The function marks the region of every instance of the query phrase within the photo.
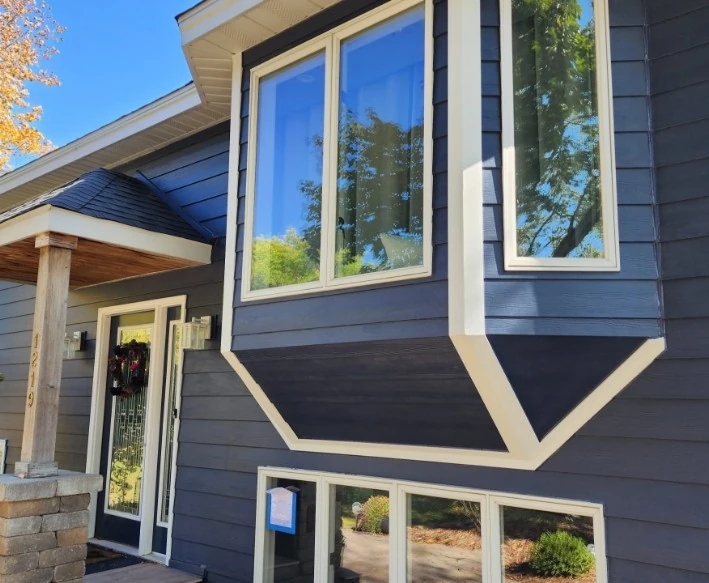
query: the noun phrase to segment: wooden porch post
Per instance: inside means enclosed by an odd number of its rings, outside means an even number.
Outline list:
[[[47,477],[58,474],[58,466],[54,460],[58,420],[58,412],[67,306],[72,252],[77,246],[77,238],[53,233],[46,233],[36,237],[35,246],[40,252],[27,393],[21,459],[16,465],[15,471],[17,476],[25,478]]]

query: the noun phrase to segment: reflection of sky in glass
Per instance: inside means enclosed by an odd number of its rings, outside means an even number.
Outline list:
[[[425,63],[424,44],[424,9],[417,7],[343,42],[341,48],[340,94],[340,127],[352,120],[365,126],[373,126],[370,117],[374,114],[381,122],[395,124],[405,132],[423,124]],[[379,237],[382,232],[391,232],[402,237],[411,237],[411,245],[422,246],[421,238],[416,239],[409,234],[409,228],[394,227],[401,221],[401,210],[389,209],[392,194],[396,192],[399,197],[399,207],[412,199],[409,182],[415,173],[411,171],[409,176],[401,176],[393,183],[390,175],[391,169],[380,159],[373,157],[369,163],[383,163],[376,167],[364,167],[358,170],[358,178],[368,171],[381,173],[383,179],[374,193],[371,182],[360,182],[354,190],[348,190],[349,198],[344,198],[345,190],[351,185],[342,175],[342,160],[340,160],[338,211],[339,228],[336,235],[338,250],[346,244],[356,251],[365,265],[375,266],[383,261]],[[410,147],[412,143],[387,142],[388,135],[378,134],[376,148],[399,148]]]
[[[319,185],[322,180],[322,153],[313,140],[323,136],[324,111],[325,61],[324,53],[320,53],[260,80],[259,89],[258,131],[254,220],[254,237],[282,236],[292,227],[300,234],[305,226],[308,201],[299,188],[304,181],[311,181]]]
[[[577,228],[580,219],[589,207],[589,200],[596,199],[598,190],[588,184],[592,179],[598,184],[599,174],[598,112],[595,94],[592,103],[586,102],[582,108],[575,104],[573,95],[595,92],[595,78],[585,78],[580,74],[568,78],[566,87],[568,102],[563,99],[566,95],[556,87],[555,103],[547,92],[554,77],[563,73],[554,69],[553,60],[560,50],[551,39],[545,42],[544,28],[550,26],[538,12],[532,17],[536,0],[517,0],[513,4],[517,10],[514,21],[519,27],[519,38],[515,38],[515,59],[522,59],[515,80],[515,92],[518,98],[533,91],[537,101],[537,111],[524,115],[522,111],[517,112],[515,141],[518,152],[539,147],[538,168],[522,168],[518,157],[518,187],[537,176],[542,178],[535,188],[540,201],[544,199],[557,206],[555,210],[539,204],[529,214],[519,211],[517,223],[520,232],[519,251],[520,255],[530,255],[529,240],[536,242],[532,256],[552,257],[556,247],[571,225]],[[576,257],[603,252],[601,209],[593,205],[594,226],[588,233],[577,236],[574,248],[569,251],[568,256]],[[593,0],[578,0],[581,15],[578,22],[582,31],[594,23]],[[545,112],[557,115],[565,115],[560,147],[553,147],[556,132],[550,129],[552,123],[545,120]],[[569,170],[563,166],[564,158],[572,164],[579,163],[579,158],[591,159],[590,166],[565,179],[560,177]],[[525,68],[530,62],[538,64],[536,85],[525,86]],[[562,38],[569,39],[564,48],[571,53],[576,39],[567,33]],[[595,35],[591,29],[590,59],[595,62],[594,44]],[[571,71],[577,70],[572,55],[567,65]],[[530,57],[530,39],[534,39],[535,54]],[[518,191],[518,200],[525,204],[524,191]],[[556,195],[552,195],[552,185],[556,190]],[[538,143],[529,143],[534,138]]]

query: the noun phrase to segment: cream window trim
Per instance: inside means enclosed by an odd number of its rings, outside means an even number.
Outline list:
[[[502,165],[503,208],[504,264],[506,270],[521,271],[615,272],[620,270],[616,168],[614,134],[612,80],[608,0],[595,0],[594,5],[598,110],[599,126],[601,207],[603,226],[603,241],[605,257],[601,258],[568,258],[520,257],[517,250],[517,219],[514,120],[512,0],[500,0],[501,84],[502,106]]]
[[[241,297],[242,301],[248,301],[268,299],[426,277],[432,275],[432,246],[433,132],[433,0],[393,0],[380,7],[372,10],[251,70],[247,168]],[[424,134],[423,185],[423,265],[335,278],[335,255],[337,179],[337,138],[339,126],[339,108],[340,44],[349,38],[408,10],[423,5],[425,12]],[[321,229],[320,277],[318,281],[259,290],[251,290],[251,271],[253,240],[257,153],[259,94],[260,79],[318,53],[325,52],[325,100],[323,148],[323,183]]]
[[[391,583],[407,583],[407,496],[411,494],[476,502],[480,504],[481,515],[482,563],[482,583],[503,583],[502,562],[502,531],[501,508],[505,506],[526,509],[588,517],[593,520],[596,566],[596,583],[608,583],[603,506],[597,503],[557,499],[408,481],[284,468],[260,467],[258,471],[254,563],[254,583],[265,583],[271,564],[273,538],[266,529],[266,489],[274,486],[274,481],[280,478],[315,483],[316,489],[315,565],[314,581],[329,581],[330,517],[335,504],[330,490],[336,485],[369,488],[388,492],[390,497],[389,532],[390,565],[389,570]]]

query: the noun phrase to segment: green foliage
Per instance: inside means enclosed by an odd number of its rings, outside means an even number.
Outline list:
[[[311,255],[311,249],[306,240],[298,235],[295,229],[289,229],[284,237],[256,238],[253,242],[251,276],[251,290],[258,290],[315,281],[319,280],[319,260]]]
[[[389,498],[386,496],[376,495],[369,498],[364,504],[357,523],[357,530],[372,533],[378,534],[382,532],[382,521],[389,515]]]
[[[4,376],[1,372],[0,375],[0,382],[4,380]]]
[[[514,21],[515,137],[518,226],[518,252],[522,256],[567,257],[597,257],[602,251],[601,191],[600,187],[598,106],[596,96],[596,73],[594,19],[586,20],[582,3],[590,10],[591,0],[513,0]]]
[[[544,532],[532,549],[530,564],[533,570],[539,575],[549,577],[577,577],[587,574],[593,567],[595,560],[593,555],[588,549],[584,541],[580,538],[563,531]]]

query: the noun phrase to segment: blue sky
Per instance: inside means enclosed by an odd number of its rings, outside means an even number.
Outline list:
[[[29,86],[31,103],[44,106],[44,115],[37,127],[56,145],[61,146],[186,84],[191,78],[181,48],[178,28],[174,16],[196,4],[199,0],[48,0],[56,21],[67,28],[58,47],[60,52],[45,67],[58,75],[63,86],[52,88],[35,85]]]

